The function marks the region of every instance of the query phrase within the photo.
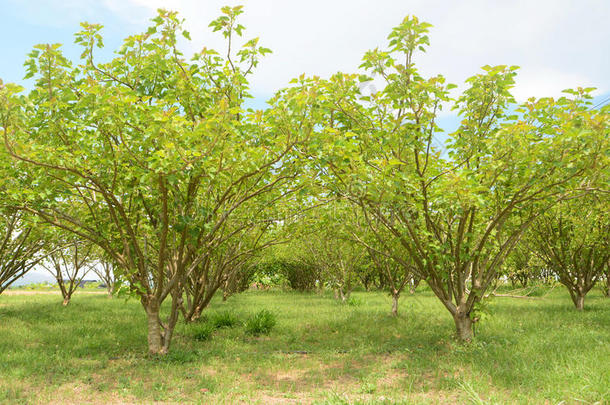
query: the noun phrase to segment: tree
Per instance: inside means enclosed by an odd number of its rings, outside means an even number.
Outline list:
[[[395,262],[392,258],[379,253],[376,251],[370,251],[370,254],[378,270],[385,276],[388,281],[390,289],[390,294],[392,298],[392,307],[391,312],[393,316],[398,316],[398,307],[400,295],[409,281],[412,281],[411,272],[406,272],[404,267]]]
[[[391,312],[393,316],[397,316],[399,299],[404,289],[408,286],[411,294],[415,292],[420,280],[415,274],[413,266],[407,266],[407,262],[399,263],[389,253],[401,248],[398,246],[391,246],[397,242],[386,230],[378,227],[372,228],[360,217],[358,221],[354,221],[354,226],[351,231],[353,238],[365,248],[372,263],[371,267],[375,268],[379,278],[379,288],[387,289],[392,299],[392,308]]]
[[[181,308],[184,318],[188,322],[198,319],[213,297],[219,289],[223,289],[223,299],[227,299],[229,295],[239,291],[248,280],[254,258],[260,251],[275,243],[276,238],[268,235],[268,231],[273,223],[267,222],[258,226],[250,225],[251,226],[239,225],[237,229],[225,227],[218,234],[225,234],[224,242],[210,251],[208,255],[194,270],[185,281],[184,291],[186,300]]]
[[[42,251],[45,246],[44,240],[38,238],[35,227],[25,221],[23,213],[12,210],[3,210],[0,214],[0,294],[13,283],[39,264],[43,260],[45,259],[45,255]]]
[[[304,252],[304,247],[300,244],[298,240],[294,240],[284,245],[280,245],[266,252],[257,266],[256,277],[264,281],[263,285],[274,284],[280,286],[286,286],[298,291],[313,291],[317,288],[323,288],[323,274],[321,269],[317,265],[310,262]]]
[[[334,199],[322,204],[314,204],[315,207],[300,217],[298,226],[298,242],[301,262],[320,269],[322,281],[333,289],[336,298],[346,303],[350,296],[360,270],[367,267],[367,253],[365,247],[357,242],[352,236],[351,230],[358,219],[354,216],[350,206],[344,201]]]
[[[376,49],[366,53],[362,66],[369,75],[336,74],[330,80],[302,79],[296,84],[317,96],[317,112],[310,115],[319,125],[317,142],[312,142],[308,154],[325,176],[325,186],[362,209],[371,232],[391,235],[400,249],[384,250],[385,254],[423,278],[454,319],[458,338],[463,341],[471,340],[479,306],[487,290],[495,281],[504,260],[536,217],[558,201],[589,188],[589,173],[600,171],[608,154],[608,110],[589,109],[590,89],[578,89],[559,99],[531,99],[513,112],[514,101],[509,91],[513,85],[516,67],[484,66],[483,71],[467,80],[468,88],[454,102],[462,120],[460,127],[448,137],[447,150],[437,144],[436,137],[440,131],[436,121],[443,105],[450,101],[449,92],[454,86],[445,84],[443,76],[423,78],[414,65],[414,54],[428,45],[428,25],[410,16],[389,35],[389,50]],[[374,75],[384,81],[384,88],[371,96],[362,94],[359,83],[372,80]]]
[[[45,259],[45,239],[41,238],[40,224],[36,224],[35,218],[27,215],[23,212],[10,208],[11,189],[20,187],[23,179],[21,175],[21,165],[13,163],[5,151],[0,149],[0,294],[12,284]],[[10,84],[6,85],[0,80],[0,106],[4,105],[8,96],[17,88]],[[0,108],[0,120],[4,117],[4,111]]]
[[[610,259],[610,213],[607,208],[610,202],[604,195],[590,195],[581,199],[561,202],[540,216],[531,230],[532,235],[530,239],[536,253],[558,278],[560,282],[566,287],[577,310],[583,311],[585,296],[602,277]]]
[[[515,247],[511,253],[507,256],[506,263],[506,275],[510,280],[514,288],[517,281],[521,286],[522,288],[526,288],[531,280],[535,279],[539,271],[536,271],[537,265],[536,255],[532,251],[528,243],[527,243],[523,239]]]
[[[51,250],[47,254],[47,260],[40,263],[55,279],[62,294],[63,300],[62,305],[66,306],[69,304],[73,294],[80,285],[85,276],[91,271],[91,255],[93,246],[89,243],[63,237],[65,235],[54,235],[52,242],[47,244]]]
[[[98,256],[94,260],[91,268],[93,271],[99,278],[102,284],[106,286],[108,298],[112,298],[118,283],[118,276],[116,267],[108,256],[102,252],[94,251],[94,256]]]
[[[248,95],[247,79],[268,49],[259,46],[257,39],[246,41],[240,49],[236,43],[245,28],[237,22],[242,7],[222,7],[222,16],[210,23],[213,30],[221,32],[227,42],[226,57],[206,48],[194,54],[190,62],[185,61],[177,46],[178,37],[190,38],[175,13],[161,10],[146,33],[128,37],[111,62],[96,63],[94,48],[103,46],[100,25],[82,23],[83,30],[76,35],[76,41],[83,49],[80,66],[75,66],[61,54],[60,45],[37,45],[26,63],[28,75],[36,77],[35,88],[25,97],[14,86],[3,99],[1,128],[7,151],[27,167],[28,182],[34,186],[21,191],[15,190],[15,206],[39,217],[42,221],[70,232],[99,246],[120,269],[132,293],[138,297],[147,315],[149,353],[167,354],[182,303],[185,281],[223,240],[219,230],[239,212],[248,212],[246,207],[255,204],[253,215],[282,198],[297,175],[297,163],[291,154],[295,145],[303,141],[307,133],[291,134],[272,132],[262,111],[245,111],[241,106]],[[169,316],[161,320],[160,307],[168,297],[170,301]]]

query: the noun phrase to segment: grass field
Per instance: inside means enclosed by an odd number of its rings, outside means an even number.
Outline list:
[[[247,292],[230,298],[227,302],[214,301],[208,313],[231,311],[242,321],[260,309],[269,309],[277,315],[277,324],[268,337],[248,337],[242,325],[216,330],[208,341],[194,339],[204,323],[178,326],[171,352],[165,359],[152,358],[147,355],[145,314],[136,300],[108,299],[104,294],[76,293],[70,306],[64,308],[57,294],[0,295],[0,402],[19,403],[152,403],[367,403],[610,403],[610,302],[597,290],[590,292],[584,313],[576,313],[566,292],[558,287],[544,299],[532,300],[496,297],[491,304],[492,314],[477,327],[476,342],[465,346],[452,342],[453,321],[428,290],[401,299],[399,318],[390,317],[390,297],[380,293],[356,293],[351,305],[338,304],[328,295],[281,292]]]

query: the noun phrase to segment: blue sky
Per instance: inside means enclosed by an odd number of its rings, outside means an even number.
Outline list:
[[[78,50],[74,43],[74,33],[80,30],[80,21],[101,22],[106,26],[105,33],[105,38],[108,54],[121,43],[122,38],[145,26],[146,22],[144,18],[140,27],[125,23],[120,16],[115,14],[101,3],[91,2],[92,8],[86,13],[74,7],[55,7],[52,2],[32,1],[0,0],[2,19],[0,27],[0,48],[3,56],[0,60],[0,77],[5,81],[23,83],[24,70],[22,65],[28,53],[34,45],[41,43],[62,43],[65,53],[75,59],[79,56]]]
[[[277,89],[286,85],[290,79],[302,73],[326,76],[336,71],[354,71],[366,49],[384,45],[387,34],[406,14],[414,14],[434,25],[430,33],[431,48],[417,60],[425,74],[443,73],[452,83],[460,84],[484,64],[515,64],[521,67],[514,94],[522,101],[530,96],[558,96],[563,88],[581,86],[598,86],[597,101],[610,96],[610,34],[610,1],[583,0],[491,1],[379,0],[375,2],[360,0],[311,0],[307,2],[286,0],[55,0],[0,0],[0,13],[3,17],[0,26],[0,79],[27,85],[22,79],[24,72],[22,65],[29,50],[37,43],[63,43],[66,54],[74,58],[80,53],[72,41],[81,21],[101,23],[105,26],[104,33],[106,49],[99,54],[108,58],[125,36],[143,30],[158,7],[178,10],[185,19],[194,41],[184,44],[187,53],[204,45],[217,48],[223,45],[219,36],[211,33],[207,26],[223,4],[245,4],[243,21],[248,29],[245,36],[261,36],[261,43],[273,49],[274,53],[264,61],[252,80],[255,107],[264,107],[264,101]],[[448,112],[442,121],[449,126],[456,121]]]

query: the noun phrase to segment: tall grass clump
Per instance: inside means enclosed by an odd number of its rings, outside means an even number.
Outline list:
[[[210,317],[210,323],[213,327],[217,329],[222,328],[231,328],[240,324],[239,320],[237,316],[234,312],[228,311],[222,311],[214,313]]]
[[[277,322],[276,315],[269,311],[270,310],[263,309],[247,320],[245,330],[246,333],[253,336],[268,335],[273,328]]]
[[[200,341],[205,341],[210,339],[212,335],[216,328],[215,326],[209,323],[203,323],[201,324],[197,324],[192,333],[193,339]]]

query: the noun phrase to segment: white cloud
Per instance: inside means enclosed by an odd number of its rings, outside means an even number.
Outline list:
[[[547,96],[556,98],[566,94],[562,93],[563,89],[572,88],[577,86],[584,87],[595,87],[595,83],[590,79],[582,75],[563,72],[557,70],[545,68],[529,69],[531,68],[524,68],[519,72],[518,81],[518,85],[512,92],[517,100],[525,100],[533,95],[538,96]]]
[[[530,96],[556,96],[566,87],[597,85],[602,93],[610,90],[610,48],[610,25],[606,22],[610,13],[610,2],[603,0],[596,1],[576,0],[499,1],[483,0],[464,1],[412,0],[313,0],[309,1],[267,0],[234,1],[223,0],[103,0],[109,9],[130,22],[140,25],[154,14],[156,8],[161,7],[180,11],[193,38],[192,45],[222,48],[222,39],[207,28],[208,23],[217,16],[222,5],[245,4],[245,13],[242,20],[247,29],[246,36],[260,36],[262,44],[273,49],[274,54],[264,60],[252,81],[253,92],[267,96],[301,73],[327,76],[338,70],[353,71],[359,66],[361,55],[368,49],[385,44],[388,32],[407,14],[413,14],[434,25],[430,32],[431,44],[428,53],[419,57],[420,68],[427,74],[443,73],[451,82],[461,83],[485,64],[516,64],[522,67],[514,93],[520,101]]]

